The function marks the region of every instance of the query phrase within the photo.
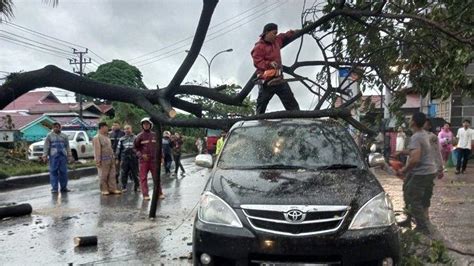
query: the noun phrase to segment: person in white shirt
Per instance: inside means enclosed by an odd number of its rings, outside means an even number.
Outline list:
[[[407,137],[402,127],[400,127],[399,126],[398,131],[396,138],[396,146],[395,150],[397,154],[398,152],[400,155],[398,159],[404,164],[406,161],[406,156],[401,153],[401,152],[405,150],[406,142]]]
[[[458,157],[456,167],[456,174],[464,173],[466,169],[467,163],[471,152],[471,148],[474,137],[474,130],[470,128],[470,120],[463,120],[463,127],[458,129],[457,134],[458,143],[457,145],[458,153]]]

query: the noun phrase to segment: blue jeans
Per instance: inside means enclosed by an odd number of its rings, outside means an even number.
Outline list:
[[[460,170],[464,172],[466,169],[468,161],[471,151],[472,150],[468,149],[457,148],[458,155],[457,159],[456,170],[459,171],[461,171]]]
[[[165,169],[165,173],[171,173],[171,167],[173,159],[172,158],[171,154],[165,154],[164,157],[164,163]]]
[[[58,155],[56,156],[50,157],[49,165],[50,175],[50,181],[52,188],[53,191],[58,191],[58,181],[62,191],[66,190],[68,181],[67,174],[67,157],[63,155]]]

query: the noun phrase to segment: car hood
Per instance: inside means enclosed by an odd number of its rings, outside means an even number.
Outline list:
[[[35,143],[30,144],[30,147],[39,146],[44,146],[44,140],[40,140],[42,141],[33,142]]]
[[[382,187],[371,172],[365,169],[326,170],[316,171],[286,170],[234,170],[215,169],[207,189],[223,199],[234,208],[238,208],[243,204],[284,205],[340,205],[356,207],[361,206],[371,198],[383,191]]]

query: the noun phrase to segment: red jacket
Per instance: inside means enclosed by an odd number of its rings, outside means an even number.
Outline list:
[[[137,157],[139,158],[140,162],[152,162],[156,161],[156,152],[157,146],[156,139],[156,135],[154,132],[150,131],[143,131],[139,134],[138,134],[134,142],[134,146],[137,152]]]
[[[282,66],[280,50],[285,40],[292,37],[294,35],[294,31],[291,30],[285,33],[281,33],[277,35],[275,40],[273,43],[267,42],[261,37],[259,41],[255,45],[251,52],[252,57],[253,59],[254,65],[257,69],[257,74],[260,75],[266,70],[271,69],[270,62],[275,61],[278,65]]]

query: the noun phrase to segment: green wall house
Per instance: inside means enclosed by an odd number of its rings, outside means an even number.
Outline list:
[[[22,132],[22,139],[28,142],[35,142],[40,140],[46,137],[47,135],[51,130],[54,120],[47,116],[42,116],[37,119],[24,126],[24,127],[20,129],[20,132]]]

